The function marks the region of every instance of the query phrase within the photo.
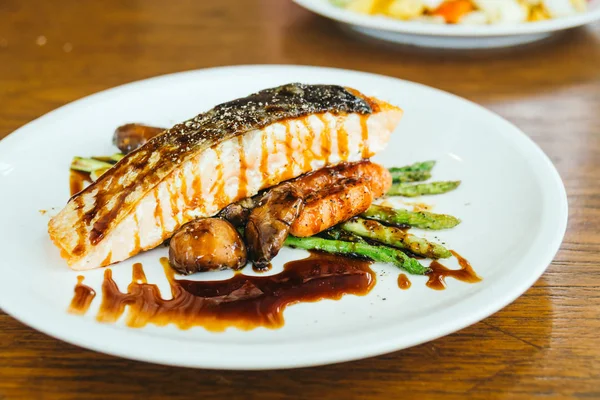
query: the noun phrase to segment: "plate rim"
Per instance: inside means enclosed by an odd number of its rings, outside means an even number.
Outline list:
[[[381,31],[427,36],[458,37],[467,38],[507,36],[525,35],[547,33],[568,29],[584,25],[600,20],[600,4],[596,4],[593,9],[589,9],[585,12],[549,20],[518,24],[492,25],[479,26],[475,25],[450,25],[401,21],[383,16],[373,16],[360,14],[331,5],[328,0],[291,0],[298,5],[314,13],[335,21],[343,23]]]
[[[535,268],[528,269],[528,274],[501,297],[495,296],[493,301],[470,312],[459,319],[420,331],[420,337],[398,344],[398,340],[379,340],[357,350],[327,348],[328,341],[322,341],[322,352],[302,352],[302,343],[290,343],[247,346],[227,343],[226,348],[235,355],[243,348],[248,354],[257,353],[256,348],[297,348],[296,355],[303,353],[302,357],[288,357],[281,353],[278,357],[259,361],[247,356],[243,362],[226,362],[227,357],[207,359],[198,358],[195,353],[211,348],[214,343],[185,341],[183,348],[181,342],[171,337],[135,334],[136,330],[106,325],[66,313],[60,315],[60,321],[68,322],[73,331],[67,333],[57,324],[49,326],[37,318],[43,310],[39,308],[34,311],[19,302],[10,302],[10,285],[0,279],[0,306],[8,315],[41,332],[71,344],[103,353],[130,359],[167,365],[209,369],[256,370],[295,368],[315,366],[349,361],[371,357],[415,346],[455,332],[482,320],[511,303],[533,285],[549,266],[560,247],[567,227],[568,205],[565,187],[558,172],[548,157],[534,141],[515,125],[488,109],[462,97],[422,84],[384,75],[352,70],[313,66],[264,64],[227,66],[192,70],[157,76],[120,85],[81,98],[56,109],[22,126],[0,141],[0,151],[14,141],[23,138],[30,128],[57,113],[84,104],[100,100],[112,91],[135,89],[137,85],[151,84],[159,80],[195,75],[209,74],[216,71],[249,70],[281,69],[315,71],[327,70],[331,73],[353,74],[364,75],[378,79],[397,81],[439,94],[473,106],[505,126],[504,134],[514,137],[515,142],[521,142],[519,147],[536,156],[539,165],[532,170],[540,173],[553,192],[551,197],[556,201],[552,214],[555,218],[556,227],[550,240],[544,242],[547,250],[544,257],[536,257]],[[76,334],[91,327],[97,332],[104,339],[100,341],[87,340]],[[458,302],[447,309],[459,308],[466,302]],[[142,349],[158,347],[159,351],[146,352]],[[159,348],[166,343],[173,347],[166,350]],[[132,352],[132,341],[137,350]]]

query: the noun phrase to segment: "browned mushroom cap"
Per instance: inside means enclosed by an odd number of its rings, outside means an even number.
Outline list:
[[[113,144],[116,146],[125,154],[129,153],[145,144],[149,140],[155,136],[163,132],[166,129],[162,128],[133,123],[119,126],[115,131],[113,137]]]
[[[295,221],[303,206],[303,201],[291,183],[285,183],[271,189],[261,200],[259,205],[251,211],[246,227],[245,233],[249,257],[256,267],[263,268],[267,266],[271,259],[277,255],[287,237],[291,224]]]
[[[204,271],[226,269],[241,269],[246,263],[247,257],[245,244],[235,228],[228,222],[219,218],[206,218],[190,222],[181,227],[170,240],[169,251],[169,263],[178,273],[187,274]]]
[[[259,204],[260,200],[263,196],[262,193],[251,198],[245,198],[235,203],[230,204],[219,212],[218,216],[225,219],[230,222],[236,227],[244,227],[246,224],[253,208]]]

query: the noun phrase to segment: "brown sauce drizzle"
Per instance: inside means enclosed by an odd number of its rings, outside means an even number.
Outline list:
[[[161,230],[162,231],[162,227],[164,226],[162,205],[161,207],[159,192],[158,187],[153,189],[155,201],[156,205],[154,211],[154,217],[157,225]]]
[[[402,273],[398,276],[398,287],[403,290],[406,290],[410,288],[411,286],[411,282],[409,279],[406,274]]]
[[[293,155],[294,151],[293,146],[293,134],[290,125],[284,121],[283,124],[286,130],[286,140],[285,144],[286,150],[286,171],[284,175],[282,180],[286,180],[290,179],[294,177],[294,159]]]
[[[267,136],[264,131],[261,135],[261,155],[260,170],[263,183],[267,179],[269,175],[268,167],[268,159],[269,153],[268,149]]]
[[[331,131],[329,125],[327,121],[322,114],[317,117],[324,123],[323,129],[321,133],[321,149],[322,157],[327,164],[330,158],[332,141],[331,138]]]
[[[111,262],[112,255],[112,251],[109,251],[107,255],[103,261],[101,262],[100,266],[105,266],[110,264]]]
[[[94,245],[98,244],[104,237],[111,222],[115,219],[119,212],[120,207],[124,204],[128,195],[127,191],[123,191],[120,195],[118,195],[112,209],[106,213],[101,215],[94,224],[89,234],[89,239],[91,244]],[[96,202],[91,210],[87,212],[83,219],[85,225],[89,225],[96,215],[99,209],[98,206],[98,202]],[[109,196],[105,192],[102,196]]]
[[[91,303],[97,293],[90,287],[84,284],[83,285],[84,276],[80,275],[77,278],[77,283],[74,289],[74,295],[71,302],[69,307],[68,312],[79,315],[84,315],[90,307]]]
[[[364,159],[368,158],[372,155],[371,154],[369,150],[368,140],[369,138],[368,127],[367,123],[368,115],[362,115],[358,118],[360,118],[361,131],[362,141],[362,158]]]
[[[160,258],[171,287],[172,299],[166,300],[162,298],[156,285],[147,283],[141,264],[134,264],[131,281],[125,293],[121,292],[112,278],[112,269],[106,269],[102,286],[103,299],[96,319],[102,322],[116,322],[125,312],[125,308],[129,305],[125,323],[132,327],[142,327],[149,323],[161,326],[173,323],[183,330],[195,326],[201,326],[211,331],[222,331],[229,327],[248,330],[261,326],[273,329],[284,325],[283,311],[289,305],[301,302],[313,302],[325,299],[340,299],[344,294],[364,295],[370,292],[376,281],[376,274],[370,269],[370,262],[366,261],[319,253],[312,253],[308,258],[286,263],[283,272],[268,276],[247,276],[239,273],[225,281],[202,281],[176,280],[166,258]]]
[[[147,283],[147,279],[141,263],[134,263],[132,267],[132,281],[139,284],[145,284]]]
[[[138,253],[141,249],[140,242],[140,228],[138,218],[136,213],[135,210],[133,213],[133,217],[135,225],[133,235],[134,233],[134,248],[130,254],[134,254]]]
[[[347,161],[349,154],[349,140],[348,133],[345,128],[342,120],[339,121],[340,126],[338,130],[337,138],[338,144],[338,150],[340,157],[341,161]]]
[[[191,208],[196,209],[200,207],[202,203],[201,198],[202,200],[202,187],[201,174],[195,173],[192,182],[192,191]]]
[[[187,180],[185,172],[185,168],[183,168],[182,167],[180,176],[181,178],[181,188],[179,192],[181,195],[183,202],[184,210],[188,208],[189,208],[189,200],[187,184]]]
[[[238,136],[239,152],[240,171],[239,176],[239,184],[238,188],[237,199],[242,199],[248,196],[248,187],[247,170],[248,168],[244,149],[243,144],[243,136]]]
[[[272,264],[270,263],[263,267],[260,267],[254,264],[252,266],[253,271],[259,273],[267,272],[268,271],[272,269]]]
[[[90,183],[94,181],[91,178],[89,173],[84,172],[80,171],[76,171],[70,170],[70,177],[69,181],[70,185],[70,193],[71,197],[83,190],[86,182]]]
[[[224,171],[224,166],[221,151],[216,148],[215,147],[215,151],[217,156],[217,174],[216,179],[210,191],[214,191],[214,202],[217,207],[221,208],[228,204],[228,197],[225,192]]]
[[[172,191],[171,190],[171,186],[173,182],[167,184],[167,191],[169,196],[171,209],[171,216],[175,218],[177,222],[177,220],[176,216],[179,212],[179,207],[177,203],[179,196],[174,195]]]
[[[426,285],[430,288],[436,290],[443,290],[446,288],[445,277],[451,277],[460,281],[470,283],[475,283],[483,280],[475,272],[469,262],[453,250],[450,251],[458,261],[461,269],[455,270],[449,269],[436,260],[433,261],[429,266],[432,270],[429,274],[429,279]]]
[[[309,127],[308,119],[304,118],[299,120],[303,127],[308,130],[308,134],[305,135],[305,140],[303,154],[304,161],[303,162],[303,171],[311,171],[311,164],[314,158],[314,153],[312,149],[314,138],[312,132]]]

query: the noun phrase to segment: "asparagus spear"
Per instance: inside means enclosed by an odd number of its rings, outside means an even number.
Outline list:
[[[387,245],[407,250],[414,254],[435,259],[452,257],[450,251],[440,244],[433,243],[423,238],[413,235],[395,227],[388,227],[376,221],[359,218],[354,218],[340,225],[341,229],[354,234],[380,242]]]
[[[392,174],[396,172],[406,172],[427,171],[431,171],[434,166],[436,162],[432,160],[429,161],[417,162],[407,166],[401,167],[394,167],[388,169]]]
[[[440,181],[436,182],[419,184],[413,184],[399,183],[393,184],[386,195],[395,196],[414,197],[422,195],[428,195],[441,194],[455,189],[460,185],[460,181]]]
[[[394,184],[395,183],[413,182],[424,181],[428,179],[431,178],[431,173],[428,171],[409,171],[407,172],[391,172]]]
[[[348,231],[334,227],[320,233],[321,236],[327,239],[339,240],[349,242],[354,242],[367,243],[362,237]]]
[[[106,162],[113,164],[117,163],[119,161],[123,158],[126,157],[121,153],[115,153],[115,154],[108,156],[98,156],[90,157],[93,159]]]
[[[94,181],[96,180],[110,168],[124,157],[124,155],[120,153],[116,153],[110,156],[95,156],[90,158],[74,157],[70,169],[78,171],[90,173],[90,178]]]
[[[431,176],[430,170],[435,166],[435,161],[426,161],[424,162],[417,162],[413,164],[407,166],[401,167],[395,167],[389,168],[389,170],[395,183],[402,182],[414,182],[428,180]]]
[[[102,161],[97,160],[92,158],[74,157],[71,164],[71,169],[78,171],[91,173],[96,170],[103,169],[111,168],[112,164]]]
[[[377,205],[371,205],[368,210],[364,212],[361,216],[367,218],[372,219],[392,225],[401,226],[406,225],[419,228],[436,230],[453,228],[460,223],[459,219],[453,216],[444,214],[438,214],[424,211],[414,212],[403,209],[398,209]]]
[[[287,246],[309,250],[318,250],[331,253],[346,255],[358,255],[366,257],[374,261],[394,264],[412,274],[423,275],[431,270],[425,267],[416,260],[406,255],[400,250],[385,246],[375,246],[363,243],[353,242],[347,242],[336,240],[330,240],[317,237],[310,237],[300,238],[289,235],[285,242]]]

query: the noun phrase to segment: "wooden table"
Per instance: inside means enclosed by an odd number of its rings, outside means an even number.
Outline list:
[[[44,113],[94,92],[127,82],[176,71],[232,64],[276,63],[322,65],[360,70],[398,77],[438,87],[482,104],[518,125],[534,139],[552,159],[564,179],[569,195],[570,219],[564,244],[546,273],[527,293],[503,310],[481,322],[445,338],[391,354],[351,363],[289,371],[243,372],[209,371],[166,367],[125,360],[74,347],[37,332],[0,312],[0,399],[168,398],[321,398],[325,399],[374,398],[464,399],[469,398],[600,398],[600,95],[600,26],[572,31],[547,42],[524,48],[490,52],[438,52],[380,46],[347,37],[333,24],[283,0],[177,1],[82,1],[3,0],[0,9],[0,138]]]

